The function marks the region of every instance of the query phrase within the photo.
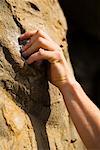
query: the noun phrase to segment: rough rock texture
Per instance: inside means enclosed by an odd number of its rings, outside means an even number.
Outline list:
[[[62,96],[57,88],[52,85],[48,83],[46,71],[47,66],[47,62],[39,63],[35,63],[31,65],[27,65],[24,60],[21,56],[19,51],[20,47],[18,42],[18,38],[20,34],[26,31],[37,29],[41,29],[47,32],[63,49],[66,53],[67,46],[66,41],[66,33],[67,29],[66,22],[57,0],[0,0],[0,150],[50,150],[84,150],[85,148],[78,135],[75,129],[63,102]],[[66,57],[69,62],[68,55],[67,53]]]

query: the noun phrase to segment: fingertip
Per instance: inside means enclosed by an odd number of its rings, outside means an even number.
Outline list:
[[[25,39],[25,37],[27,33],[26,31],[25,33],[21,34],[19,38],[18,37],[19,42],[20,42]]]
[[[26,49],[26,46],[23,46],[21,50],[23,53]]]
[[[37,32],[35,31],[30,31],[26,32],[20,36],[20,40],[25,40],[30,38]]]
[[[44,49],[40,48],[39,51],[39,52],[42,56],[44,53]]]
[[[22,52],[21,51],[21,55],[24,59],[28,59],[29,57],[26,53]]]
[[[18,37],[18,41],[21,46],[21,42],[26,39],[27,32],[24,33],[19,36],[21,37]]]
[[[29,64],[28,58],[26,61],[27,64]]]
[[[26,61],[27,64],[32,64],[33,63],[33,59],[30,58],[33,56],[31,56],[27,58]]]

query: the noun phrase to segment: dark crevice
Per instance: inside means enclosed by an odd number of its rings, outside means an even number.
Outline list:
[[[66,38],[63,38],[62,41],[66,41]]]
[[[14,133],[14,131],[12,127],[7,121],[7,119],[4,113],[4,110],[2,108],[2,114],[5,121],[6,126],[8,127],[9,131]]]
[[[60,20],[58,20],[58,24],[62,26],[62,24]]]
[[[61,43],[60,47],[63,48],[63,45]]]
[[[40,11],[40,9],[34,4],[30,2],[28,2],[32,8],[36,11]]]
[[[2,80],[0,82],[1,82],[3,86],[7,91],[6,85],[6,81]]]
[[[19,19],[17,17],[13,15],[13,18],[17,26],[19,27],[21,34],[25,33],[25,30],[22,25],[19,21]]]
[[[56,150],[58,150],[58,147],[56,143],[55,144]]]
[[[13,8],[16,8],[16,6],[13,6]]]
[[[7,48],[3,46],[3,52],[5,56],[5,59],[11,64],[13,69],[14,69],[15,72],[17,72],[21,69],[20,68],[19,64],[16,63],[13,57],[12,58],[10,51],[9,53],[9,49],[7,49]]]
[[[75,143],[77,140],[78,139],[73,139],[72,138],[71,143]]]
[[[7,0],[5,0],[6,4],[7,4],[7,8],[9,8],[12,14],[12,10],[11,6]]]
[[[21,34],[25,33],[25,30],[19,21],[21,19],[17,18],[18,17],[13,15],[13,18],[16,24],[20,29]],[[12,5],[8,4],[10,3],[5,0],[8,8],[9,8],[12,14],[13,14],[11,6]],[[16,6],[13,6],[13,8],[16,8]]]

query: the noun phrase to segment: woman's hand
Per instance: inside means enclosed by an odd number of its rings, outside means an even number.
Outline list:
[[[65,58],[61,49],[50,37],[43,32],[41,31],[36,31],[34,32],[27,32],[20,37],[20,41],[27,40],[25,39],[30,39],[28,43],[23,47],[22,52],[23,57],[28,57],[27,62],[29,64],[33,63],[34,61],[47,60],[50,62],[50,81],[59,88],[62,93],[65,103],[74,123],[81,138],[85,144],[88,150],[89,149],[100,149],[100,143],[99,145],[100,137],[100,113],[99,109],[95,106],[82,89],[78,82],[76,81],[68,63]]]
[[[63,54],[62,50],[57,43],[54,42],[47,34],[40,30],[39,31],[29,32],[27,32],[25,33],[20,36],[20,41],[26,40],[29,39],[29,42],[23,47],[21,52],[23,57],[27,57],[28,59],[25,61],[29,64],[32,64],[34,61],[47,60],[49,61],[51,65],[50,66],[50,79],[51,83],[52,83],[59,88],[60,88],[66,83],[70,83],[74,81],[75,79],[73,74],[68,63],[67,62]]]

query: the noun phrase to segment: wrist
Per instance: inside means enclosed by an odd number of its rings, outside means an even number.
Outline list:
[[[65,90],[71,91],[76,88],[80,86],[80,84],[75,80],[70,80],[72,81],[67,81],[60,86],[59,89],[61,91],[62,95]]]

